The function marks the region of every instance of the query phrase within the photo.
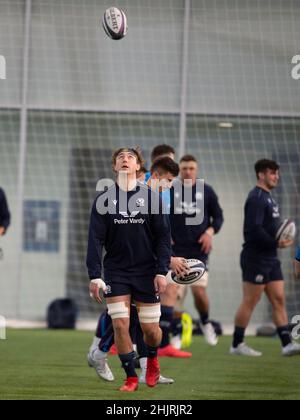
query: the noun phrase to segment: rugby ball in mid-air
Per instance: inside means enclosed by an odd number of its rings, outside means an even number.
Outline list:
[[[127,33],[127,17],[123,11],[115,7],[111,7],[106,10],[103,19],[103,27],[106,33],[111,39],[115,40],[119,40],[125,37]]]
[[[276,236],[276,240],[279,241],[294,240],[296,236],[297,231],[295,222],[292,221],[288,219],[285,219],[280,225],[277,231]]]
[[[206,272],[207,267],[204,263],[199,260],[193,259],[188,259],[187,261],[189,268],[189,274],[183,277],[178,277],[175,272],[169,271],[169,272],[167,276],[167,279],[169,283],[176,283],[182,285],[191,285],[197,282],[203,277]]]

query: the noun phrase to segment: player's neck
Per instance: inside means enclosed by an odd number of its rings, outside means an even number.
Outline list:
[[[120,172],[118,175],[117,179],[117,183],[120,189],[121,189],[124,191],[131,191],[135,189],[137,185],[137,181],[136,174],[133,174],[131,175],[124,172]]]
[[[265,185],[264,183],[258,182],[257,185],[257,187],[269,193],[271,193],[272,190]]]

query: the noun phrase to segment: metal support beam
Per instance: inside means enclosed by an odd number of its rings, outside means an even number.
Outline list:
[[[23,220],[25,187],[26,165],[27,139],[27,118],[28,110],[27,106],[28,100],[28,82],[29,64],[30,42],[31,17],[32,9],[32,0],[26,0],[25,20],[23,61],[22,84],[22,96],[20,122],[20,140],[18,172],[17,201],[17,214],[16,223],[18,239],[17,240],[17,277],[16,310],[16,314],[19,319],[21,317],[22,275],[23,236]]]
[[[186,142],[187,120],[187,93],[188,87],[189,53],[189,38],[190,24],[191,4],[191,0],[185,0],[185,15],[184,20],[183,43],[182,71],[181,92],[181,99],[180,122],[180,127],[179,150],[179,155],[181,158],[184,154],[186,149]]]

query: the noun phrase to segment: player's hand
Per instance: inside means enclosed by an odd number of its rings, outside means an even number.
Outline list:
[[[189,267],[186,260],[183,258],[172,257],[171,259],[171,263],[170,267],[173,272],[179,277],[183,277],[189,274]]]
[[[105,283],[102,279],[95,279],[97,280],[92,280],[90,283],[90,288],[89,286],[90,292],[90,297],[94,300],[100,304],[102,303],[102,299],[100,295],[100,290],[104,290],[102,291],[105,292],[107,291],[107,287]]]
[[[201,250],[206,254],[210,254],[210,253],[212,250],[212,246],[213,238],[211,234],[207,231],[201,236],[198,242],[202,246]]]
[[[165,293],[168,285],[166,277],[160,276],[156,276],[154,280],[154,284],[156,293],[160,295]]]
[[[283,240],[278,242],[278,248],[284,249],[287,248],[291,247],[293,244],[293,240],[287,239],[289,240]]]
[[[0,236],[4,236],[4,235],[6,231],[4,227],[0,226]]]

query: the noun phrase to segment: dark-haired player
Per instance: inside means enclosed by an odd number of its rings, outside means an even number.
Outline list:
[[[245,332],[253,312],[265,292],[273,308],[273,320],[276,326],[282,345],[282,356],[291,356],[300,354],[300,346],[292,341],[289,327],[285,296],[284,279],[277,252],[278,248],[287,248],[293,244],[289,240],[277,242],[276,234],[280,220],[279,207],[270,193],[278,186],[280,176],[279,171],[281,167],[273,160],[261,160],[256,163],[255,168],[258,182],[256,187],[249,194],[245,207],[245,215],[244,232],[245,242],[241,256],[241,263],[244,285],[243,291],[244,295],[243,301],[236,315],[235,322],[235,329],[233,343],[230,353],[236,355],[255,357],[259,357],[263,354],[254,350],[244,343]]]
[[[173,161],[175,161],[175,150],[172,146],[164,144],[163,145],[159,145],[154,148],[151,154],[151,159],[152,165],[154,164],[156,160],[163,158],[169,158]],[[162,199],[164,203],[165,207],[169,208],[170,206],[170,191],[171,190],[167,189],[166,190],[162,192]],[[151,171],[147,173],[145,177],[145,180],[147,183],[152,176],[152,171]]]
[[[171,158],[174,162],[175,158],[175,150],[172,146],[164,144],[163,145],[159,145],[154,148],[152,152],[151,157],[152,164],[154,163],[156,159],[166,157],[167,157]]]
[[[179,288],[176,284],[168,284],[166,292],[161,297],[161,316],[160,325],[163,334],[161,346],[158,354],[162,357],[185,358],[191,358],[193,354],[176,348],[171,344],[170,339],[172,325],[181,323],[181,319],[174,319],[174,309],[177,299]],[[153,150],[151,155],[152,165],[155,165],[156,161],[160,161],[161,159],[168,158],[175,162],[176,155],[175,150],[171,145],[163,144],[155,147]],[[171,269],[178,275],[184,276],[188,271],[186,260],[181,257],[177,257],[173,256],[171,260]],[[165,189],[161,195],[165,206],[170,210],[171,200],[170,189]],[[146,176],[147,182],[150,177],[153,177],[153,173],[149,172]]]
[[[197,159],[191,155],[185,155],[180,162],[180,178],[178,181],[182,189],[185,180],[192,180],[192,190],[190,194],[192,201],[188,202],[184,200],[180,202],[182,214],[174,214],[172,203],[171,208],[171,217],[170,215],[173,244],[173,253],[186,259],[197,259],[207,264],[212,249],[213,237],[220,231],[224,221],[223,212],[220,206],[218,198],[212,187],[205,183],[204,188],[204,197],[201,192],[197,192],[196,186],[199,169]],[[207,343],[212,346],[217,345],[218,339],[209,317],[210,304],[206,289],[208,285],[208,275],[201,279],[200,283],[191,286],[196,308],[199,314],[202,327]],[[199,207],[200,203],[204,203],[204,217],[203,222],[199,225],[192,226],[187,224],[187,218],[194,217],[202,211]],[[163,355],[161,348],[158,354]],[[173,193],[172,201],[175,199]]]
[[[166,289],[166,276],[171,262],[171,235],[169,219],[167,215],[162,213],[162,202],[157,193],[137,182],[137,175],[141,168],[143,160],[139,151],[132,149],[120,149],[113,155],[113,166],[118,178],[116,184],[107,191],[99,196],[93,207],[91,218],[87,264],[91,281],[90,293],[100,303],[99,290],[104,289],[108,307],[108,312],[112,319],[114,332],[114,337],[122,364],[127,376],[126,382],[120,390],[124,392],[132,392],[138,389],[138,379],[135,369],[135,355],[129,332],[130,307],[133,300],[137,307],[140,323],[144,335],[144,340],[147,346],[147,364],[146,381],[148,386],[153,387],[159,382],[160,372],[157,352],[162,336],[159,323],[161,313],[160,308],[159,297]],[[104,246],[107,252],[104,262],[106,284],[101,280],[102,272],[102,250]],[[111,209],[112,203],[115,209],[111,212],[103,209],[104,204]]]

